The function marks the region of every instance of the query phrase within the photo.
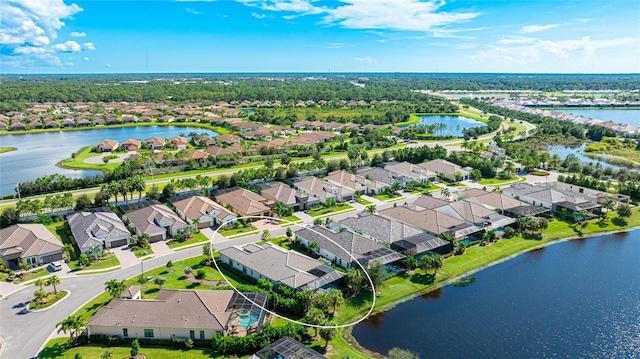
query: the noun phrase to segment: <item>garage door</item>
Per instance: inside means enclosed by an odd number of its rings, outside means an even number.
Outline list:
[[[58,261],[63,259],[63,253],[62,252],[58,253],[52,254],[45,256],[42,257],[42,262],[46,264],[54,261]]]
[[[123,240],[118,240],[110,242],[110,244],[111,248],[123,246],[127,245],[127,239],[121,239]]]
[[[161,241],[163,240],[163,236],[161,234],[159,235],[152,236],[149,238],[149,242],[151,243]]]
[[[202,222],[204,223],[199,223],[198,225],[198,229],[201,229],[211,227],[213,224],[210,222]]]

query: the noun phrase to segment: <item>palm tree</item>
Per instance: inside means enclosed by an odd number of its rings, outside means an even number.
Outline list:
[[[74,334],[76,339],[79,335],[85,328],[86,324],[84,320],[81,315],[75,316],[71,315],[55,325],[59,327],[58,332],[70,333],[70,339],[73,339]]]
[[[55,275],[52,276],[47,279],[47,285],[49,285],[53,286],[54,290],[54,294],[58,295],[57,294],[57,290],[56,286],[62,283],[59,277]]]
[[[328,301],[333,307],[333,313],[337,312],[336,311],[336,307],[340,305],[344,302],[344,298],[342,293],[343,292],[337,289],[333,288],[326,292]]]
[[[269,230],[266,229],[262,231],[261,239],[264,243],[265,242],[269,241],[271,239],[271,235],[269,231]]]
[[[284,203],[280,201],[276,201],[274,209],[274,211],[278,216],[283,218],[287,216],[286,215],[288,211],[288,206]]]
[[[47,280],[44,278],[39,278],[33,283],[41,289],[43,289],[47,284]]]
[[[134,190],[138,191],[139,195],[138,202],[140,202],[142,193],[146,188],[146,182],[143,175],[138,175],[134,177],[133,176],[132,187],[132,195]]]
[[[325,319],[324,313],[321,309],[315,308],[311,308],[305,317],[305,322],[315,325],[319,325],[323,323]],[[314,327],[315,336],[319,335],[318,334],[318,327]]]
[[[443,265],[443,259],[441,255],[439,254],[435,254],[431,256],[430,255],[431,267],[434,271],[434,278],[437,274],[437,272]]]
[[[336,323],[332,321],[326,321],[321,329],[320,327],[319,333],[321,337],[325,342],[324,348],[328,347],[328,342],[334,339],[337,333]]]
[[[365,208],[365,210],[366,212],[374,214],[376,213],[377,209],[375,205],[370,205]]]
[[[425,275],[427,275],[429,270],[432,269],[432,264],[430,256],[425,256],[422,258],[421,265],[422,269],[425,271]]]
[[[111,279],[105,283],[105,289],[113,298],[120,296],[120,295],[126,288],[124,281],[118,281],[115,279]]]
[[[447,188],[445,188],[441,190],[441,194],[444,196],[445,196],[448,200],[451,194],[450,190]]]
[[[317,254],[320,250],[320,248],[317,242],[313,241],[308,243],[308,249]]]
[[[43,304],[43,301],[46,296],[47,298],[47,294],[49,294],[41,288],[37,290],[34,293],[35,300],[41,304]]]
[[[312,291],[307,289],[301,292],[299,292],[299,301],[302,305],[304,309],[304,313],[308,313],[313,303],[314,297],[315,297],[313,292]]]
[[[582,224],[583,221],[586,220],[588,213],[588,211],[584,210],[580,210],[575,213],[576,216],[579,217],[578,223]]]

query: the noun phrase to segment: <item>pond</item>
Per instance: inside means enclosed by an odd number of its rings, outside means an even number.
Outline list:
[[[599,119],[605,121],[611,121],[617,124],[629,124],[640,127],[640,109],[627,109],[623,110],[607,109],[562,109],[557,111],[559,111],[589,118]]]
[[[463,130],[469,128],[485,126],[486,124],[482,122],[471,119],[461,116],[430,116],[427,115],[423,116],[419,116],[421,120],[418,124],[427,125],[432,125],[442,123],[447,126],[445,130],[441,132],[439,130],[437,133],[438,135],[443,134],[446,136],[454,136],[458,137],[462,136]]]
[[[586,143],[581,144],[583,145],[577,146],[571,146],[551,145],[547,147],[548,152],[552,155],[557,154],[563,161],[567,155],[571,154],[575,155],[582,164],[586,164],[592,161],[594,164],[599,163],[603,168],[610,167],[616,170],[621,169],[622,167],[606,163],[606,162],[595,158],[591,158],[585,155],[585,151]],[[608,155],[604,155],[605,157]]]
[[[352,334],[359,343],[366,348],[386,355],[389,349],[397,347],[417,352],[424,358],[634,358],[640,353],[640,253],[640,230],[625,233],[613,234],[563,242],[522,255],[474,274],[476,281],[464,287],[448,286],[401,304],[388,311],[371,317],[354,327]]]
[[[15,194],[15,187],[18,182],[34,180],[39,177],[56,173],[76,178],[99,173],[99,171],[83,171],[63,169],[56,166],[57,163],[71,156],[75,152],[86,146],[94,145],[105,139],[114,139],[120,142],[132,138],[143,140],[155,136],[170,138],[182,134],[188,135],[191,131],[217,137],[217,132],[194,127],[159,126],[138,126],[134,127],[111,128],[69,131],[48,132],[4,135],[0,136],[0,147],[17,147],[17,151],[8,152],[0,155],[1,170],[0,177],[0,195]]]

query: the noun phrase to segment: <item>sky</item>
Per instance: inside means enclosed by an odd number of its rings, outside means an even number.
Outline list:
[[[87,73],[232,72],[466,72],[531,73],[640,73],[640,0],[583,1],[579,0],[455,0],[185,0],[145,1],[1,0],[0,5],[0,74],[24,73],[79,74]]]

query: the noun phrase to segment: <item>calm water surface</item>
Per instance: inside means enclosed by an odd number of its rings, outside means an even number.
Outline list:
[[[589,118],[599,119],[605,121],[611,121],[615,123],[629,124],[640,127],[640,109],[636,110],[618,110],[596,109],[564,109],[559,111]]]
[[[484,126],[485,123],[460,116],[419,116],[422,120],[417,124],[430,125],[439,123],[443,123],[447,125],[446,130],[442,132],[446,135],[455,136],[462,136],[462,131],[467,128],[477,127]],[[457,126],[459,126],[459,130],[458,132]],[[437,134],[440,134],[439,130]]]
[[[523,255],[475,274],[476,281],[466,287],[447,286],[436,292],[405,302],[386,312],[370,318],[353,328],[353,335],[361,345],[371,350],[386,354],[394,346],[418,352],[422,358],[640,358],[640,229],[629,233],[605,235],[586,239],[564,242]]]
[[[15,147],[19,150],[6,153],[0,155],[0,195],[14,194],[16,183],[26,181],[34,180],[39,177],[56,173],[73,177],[82,177],[86,175],[101,173],[98,171],[81,171],[58,168],[55,164],[69,157],[84,146],[94,145],[105,139],[113,139],[121,142],[130,138],[143,140],[150,137],[157,136],[168,138],[192,132],[205,133],[211,136],[217,136],[215,132],[199,128],[167,126],[141,126],[137,127],[109,128],[86,130],[50,132],[27,134],[4,135],[0,136],[0,147]]]

